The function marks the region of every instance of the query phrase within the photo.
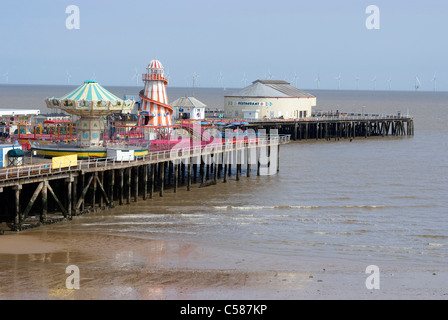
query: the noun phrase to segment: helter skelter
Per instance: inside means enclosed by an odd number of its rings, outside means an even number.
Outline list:
[[[160,61],[153,59],[147,67],[147,72],[141,76],[144,83],[144,89],[140,91],[139,95],[141,99],[141,107],[139,111],[138,125],[141,126],[167,127],[172,125],[173,108],[168,103],[166,88],[168,82],[164,75],[164,69]]]

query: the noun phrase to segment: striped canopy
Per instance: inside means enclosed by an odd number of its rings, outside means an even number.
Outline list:
[[[83,84],[73,91],[60,98],[49,98],[45,99],[48,108],[59,108],[70,114],[93,117],[98,116],[103,116],[118,112],[131,112],[136,100],[123,100],[106,90],[94,80],[87,80]]]
[[[163,66],[159,60],[153,59],[155,60],[152,60],[149,64],[147,68],[150,69],[163,69]]]
[[[81,100],[92,101],[109,101],[113,102],[123,100],[116,96],[105,89],[94,80],[88,80],[84,82],[85,83],[73,91],[58,99],[61,100],[72,100],[77,101]]]

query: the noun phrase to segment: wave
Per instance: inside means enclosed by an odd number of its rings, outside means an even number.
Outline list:
[[[440,243],[428,243],[429,246],[439,247],[443,247],[447,245]]]
[[[348,209],[352,208],[369,209],[379,209],[386,208],[389,206],[381,205],[342,205],[338,206],[332,205],[327,206],[303,205],[276,205],[274,206],[213,206],[213,209],[218,210],[242,210],[240,211],[247,210],[279,210],[302,209]]]
[[[433,235],[424,234],[420,235],[416,235],[414,236],[425,238],[442,239],[447,239],[448,237],[448,236],[442,235]]]

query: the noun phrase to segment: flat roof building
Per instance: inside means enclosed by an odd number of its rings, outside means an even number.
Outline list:
[[[249,86],[229,95],[225,95],[225,110],[227,118],[256,119],[295,118],[305,118],[311,116],[311,111],[312,107],[316,106],[316,97],[313,95],[293,86],[289,82],[282,80],[256,80]]]

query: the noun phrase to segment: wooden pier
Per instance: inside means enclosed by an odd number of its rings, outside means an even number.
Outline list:
[[[253,170],[258,175],[275,174],[279,169],[280,145],[290,142],[290,136],[273,134],[260,136],[256,138],[234,139],[225,143],[203,146],[194,146],[150,153],[132,161],[118,161],[114,159],[106,158],[79,161],[73,166],[55,168],[49,163],[0,169],[0,222],[12,230],[18,231],[63,220],[70,220],[75,216],[85,213],[151,199],[157,194],[163,197],[165,189],[170,188],[176,193],[182,185],[189,192],[195,184],[201,187],[217,184],[219,179],[225,184],[233,174],[238,182],[244,170],[248,178]]]
[[[340,116],[318,117],[290,120],[279,120],[251,121],[247,127],[252,128],[256,131],[260,129],[266,129],[268,133],[272,129],[277,129],[279,134],[290,134],[293,141],[304,140],[309,140],[313,139],[318,140],[322,139],[327,140],[335,139],[336,140],[374,137],[397,136],[414,136],[414,122],[412,117],[395,115],[380,115],[376,116],[370,115],[368,116]]]

